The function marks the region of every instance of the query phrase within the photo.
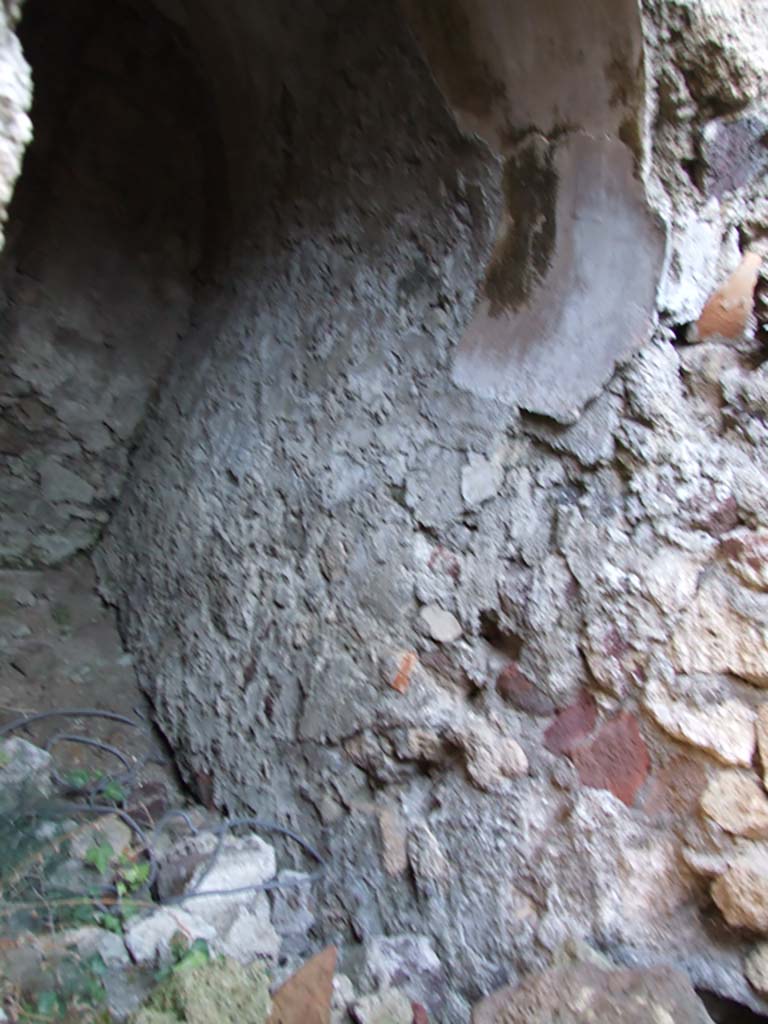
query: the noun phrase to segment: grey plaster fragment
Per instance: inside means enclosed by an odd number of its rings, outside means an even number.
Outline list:
[[[491,460],[482,455],[470,452],[468,456],[468,464],[462,469],[461,484],[462,497],[469,506],[479,505],[495,496],[502,484],[504,475],[502,466],[496,461]]]

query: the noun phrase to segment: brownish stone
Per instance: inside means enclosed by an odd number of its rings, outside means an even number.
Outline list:
[[[608,790],[628,806],[632,806],[638,791],[646,779],[650,765],[650,758],[636,719],[631,713],[624,711],[603,723],[591,741],[575,748],[571,754],[578,771],[581,782],[589,787]]]
[[[539,690],[524,672],[520,668],[517,662],[511,662],[502,669],[497,678],[496,687],[498,694],[506,701],[522,712],[529,714],[542,716],[552,714],[555,710],[552,700],[545,694]]]
[[[754,294],[762,258],[755,252],[747,252],[739,265],[727,280],[714,292],[705,305],[692,333],[691,340],[703,341],[715,338],[737,340],[743,336],[753,310]]]
[[[711,1024],[710,1019],[687,977],[670,967],[656,967],[645,970],[624,969],[606,970],[591,964],[581,964],[576,966],[549,970],[541,974],[528,976],[519,984],[506,987],[483,999],[472,1011],[471,1024],[573,1024],[606,1024],[619,1021],[623,1024],[647,1024],[664,1021],[676,1024]]]
[[[382,848],[382,858],[385,869],[390,876],[395,876],[404,872],[407,867],[407,832],[405,823],[397,811],[391,808],[383,808],[378,811]]]
[[[592,695],[583,690],[575,703],[558,712],[553,721],[544,733],[544,744],[547,749],[556,754],[569,754],[592,732],[597,720],[597,705]]]
[[[731,573],[740,578],[743,583],[758,590],[768,590],[768,530],[738,530],[723,538],[720,544],[720,553],[726,562],[727,567]]]
[[[669,814],[678,817],[686,817],[695,811],[707,780],[706,768],[694,758],[683,755],[677,755],[657,772],[649,783],[643,802],[643,809],[648,815]]]
[[[443,571],[449,575],[455,582],[459,582],[461,575],[461,563],[459,558],[455,554],[445,547],[438,545],[435,548],[428,562],[428,566],[435,571]]]
[[[302,965],[274,994],[272,1011],[267,1024],[295,1024],[300,1021],[304,1024],[329,1024],[331,1016],[331,1004],[333,988],[333,979],[336,963],[337,951],[335,947],[329,946]]]

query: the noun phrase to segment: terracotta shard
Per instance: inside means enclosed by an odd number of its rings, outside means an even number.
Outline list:
[[[753,312],[755,290],[762,260],[758,253],[750,251],[745,254],[740,264],[720,288],[715,291],[706,303],[697,323],[691,329],[689,336],[690,341],[704,341],[717,338],[736,341],[744,335]]]
[[[631,713],[625,711],[604,722],[590,742],[576,748],[572,753],[582,784],[594,788],[607,789],[628,806],[632,806],[638,791],[646,779],[650,765],[649,755],[636,719]]]
[[[408,651],[403,654],[396,674],[392,680],[391,687],[401,694],[405,693],[410,683],[410,677],[417,658],[416,652]]]
[[[272,1011],[267,1024],[330,1024],[334,974],[337,957],[337,948],[330,945],[309,960],[277,990],[273,997]]]

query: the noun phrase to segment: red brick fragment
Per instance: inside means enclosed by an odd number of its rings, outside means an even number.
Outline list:
[[[597,706],[593,696],[586,691],[582,691],[576,702],[560,711],[544,733],[544,745],[550,752],[558,754],[569,754],[592,732],[597,720]]]
[[[580,781],[589,787],[608,790],[628,806],[632,806],[636,795],[646,778],[650,765],[650,758],[636,719],[631,713],[624,711],[603,723],[589,743],[585,743],[573,750],[571,755],[579,774]]]
[[[410,676],[417,659],[416,653],[412,651],[408,651],[403,654],[396,674],[391,683],[392,688],[401,694],[405,693],[408,688],[410,681]]]
[[[295,1024],[300,1021],[304,1024],[327,1024],[331,1017],[331,1003],[333,991],[333,980],[337,957],[337,948],[330,945],[307,961],[277,989],[273,996],[272,1009],[267,1024]]]
[[[546,694],[539,690],[522,670],[517,662],[511,661],[503,668],[497,677],[496,688],[499,695],[505,700],[524,713],[535,715],[551,715],[555,709],[552,701]]]

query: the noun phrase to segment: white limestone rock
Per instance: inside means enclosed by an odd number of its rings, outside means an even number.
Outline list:
[[[684,701],[674,699],[659,681],[649,684],[645,697],[645,706],[656,721],[666,732],[677,739],[706,751],[725,764],[746,767],[751,765],[755,747],[755,712],[740,701],[732,699],[711,703],[702,708],[692,707]]]
[[[501,487],[504,477],[503,467],[498,461],[490,460],[484,456],[471,452],[468,455],[468,464],[463,467],[461,478],[461,493],[466,504],[470,506],[478,506],[494,497]]]
[[[701,810],[725,831],[735,835],[756,839],[768,838],[768,798],[752,775],[736,771],[723,771],[710,781],[701,798]]]
[[[440,643],[452,643],[459,639],[463,632],[462,627],[457,618],[452,613],[445,610],[436,605],[425,605],[420,612],[420,620],[427,633],[436,641]]]

